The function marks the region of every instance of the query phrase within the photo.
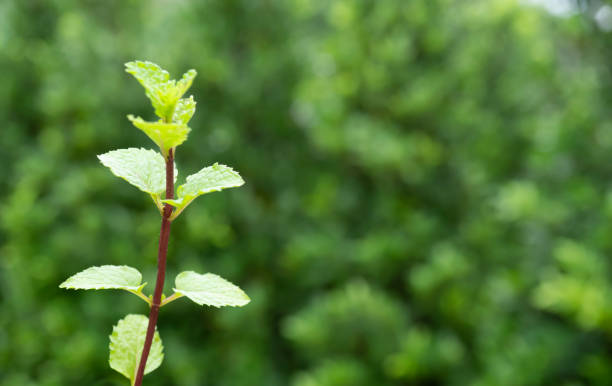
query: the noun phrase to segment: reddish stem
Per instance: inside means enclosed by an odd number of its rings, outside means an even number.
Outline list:
[[[149,321],[142,353],[138,369],[136,375],[134,386],[141,386],[146,364],[152,343],[159,312],[165,279],[167,251],[171,224],[170,217],[174,208],[170,204],[165,204],[163,210],[159,244],[158,255],[158,267],[156,283],[149,317]],[[174,199],[174,157],[173,150],[170,148],[166,162],[166,199]]]

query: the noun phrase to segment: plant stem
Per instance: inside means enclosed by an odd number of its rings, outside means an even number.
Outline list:
[[[159,312],[165,279],[166,267],[166,261],[171,222],[170,218],[173,210],[171,205],[165,204],[163,209],[158,254],[158,266],[156,284],[155,288],[149,316],[149,321],[142,353],[135,379],[134,386],[141,386],[145,368],[153,339]],[[174,153],[171,148],[166,159],[166,199],[174,199]]]

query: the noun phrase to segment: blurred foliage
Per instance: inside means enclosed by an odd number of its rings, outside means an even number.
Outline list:
[[[202,386],[597,385],[612,385],[612,262],[612,116],[610,36],[602,22],[600,1],[576,1],[575,12],[558,17],[528,1],[498,0],[208,0],[204,1],[136,0],[5,0],[0,3],[0,108],[2,149],[0,157],[0,335],[0,386],[124,385],[124,380],[108,368],[108,337],[114,324],[127,313],[146,313],[145,304],[125,293],[66,293],[57,287],[68,276],[94,264],[127,264],[142,270],[146,281],[153,283],[160,215],[147,197],[113,177],[94,157],[113,148],[152,146],[126,119],[128,112],[153,119],[139,85],[123,72],[123,63],[133,59],[153,60],[177,75],[192,67],[198,71],[192,90],[198,105],[189,140],[176,156],[184,176],[216,161],[235,167],[247,181],[246,187],[221,195],[211,194],[195,204],[172,226],[167,294],[175,274],[185,269],[218,273],[244,288],[253,300],[247,308],[207,312],[179,300],[161,313],[159,330],[167,350],[164,364],[145,384]]]

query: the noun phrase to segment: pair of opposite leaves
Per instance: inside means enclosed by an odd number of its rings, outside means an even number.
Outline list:
[[[165,191],[166,179],[165,161],[161,154],[153,150],[132,148],[111,151],[98,156],[101,162],[110,169],[113,174],[124,179],[144,192],[149,193],[160,209],[163,202],[175,207],[173,219],[181,213],[194,199],[203,194],[218,191],[223,189],[242,186],[244,182],[240,175],[231,168],[217,163],[202,169],[198,172],[187,177],[186,182],[178,187],[176,199],[161,199]],[[174,177],[176,182],[178,171],[175,166]]]
[[[190,271],[180,273],[176,278],[173,298],[185,296],[200,305],[207,305],[216,307],[229,306],[244,306],[251,300],[239,287],[216,275],[209,273],[203,275]],[[110,355],[109,360],[110,366],[133,382],[135,372],[139,363],[149,319],[143,315],[130,314],[120,320],[114,328],[110,338]],[[142,283],[142,274],[134,268],[126,266],[119,266],[107,265],[99,267],[91,267],[71,277],[61,284],[60,288],[73,289],[120,289],[137,294],[142,298],[141,292],[146,283]],[[156,329],[150,353],[145,368],[145,375],[160,367],[164,357],[162,340]]]

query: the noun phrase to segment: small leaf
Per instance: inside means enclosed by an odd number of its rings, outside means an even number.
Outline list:
[[[205,274],[201,274],[191,271],[186,271],[179,274],[176,278],[174,291],[179,294],[187,297],[199,305],[208,305],[217,307],[226,306],[243,306],[250,302],[250,298],[238,287],[230,282],[214,274],[209,273]]]
[[[163,154],[166,155],[169,149],[173,148],[183,143],[187,138],[188,134],[191,130],[190,128],[182,123],[165,123],[161,120],[156,122],[148,122],[139,117],[135,117],[132,115],[128,115],[128,119],[132,122],[133,125],[141,130],[160,147]]]
[[[137,368],[138,368],[143,348],[148,324],[148,318],[143,315],[130,314],[118,322],[110,336],[110,352],[109,361],[110,367],[123,375],[130,380],[133,384]],[[145,374],[152,372],[160,366],[164,358],[162,341],[156,329],[150,351],[145,368]]]
[[[154,63],[147,61],[133,61],[125,64],[126,68],[126,72],[132,74],[147,91],[151,90],[152,91],[158,90],[166,88],[169,82],[169,73]]]
[[[107,167],[117,176],[122,178],[142,191],[155,195],[163,193],[165,190],[166,167],[164,158],[158,152],[151,150],[132,148],[115,150],[98,156],[103,165]],[[178,173],[175,167],[175,181]]]
[[[191,69],[184,73],[181,79],[177,82],[176,89],[176,94],[179,95],[177,99],[181,98],[184,94],[191,86],[194,79],[197,74],[197,72],[193,69]]]
[[[154,63],[147,61],[133,61],[125,64],[126,72],[132,74],[146,90],[148,92],[163,90],[169,85],[169,73]]]
[[[126,63],[126,71],[134,76],[145,89],[146,96],[150,99],[157,115],[161,118],[167,117],[169,107],[174,107],[174,105],[168,97],[173,86],[169,79],[169,73],[157,65],[151,62],[134,61]]]
[[[61,284],[59,288],[74,289],[122,289],[130,291],[139,291],[142,287],[142,275],[137,269],[127,266],[104,265],[99,267],[91,267],[72,276]]]
[[[238,173],[228,166],[216,163],[212,166],[206,167],[195,174],[188,176],[185,183],[177,188],[177,199],[162,200],[164,202],[174,206],[178,209],[176,213],[179,213],[192,201],[197,197],[203,194],[222,190],[227,188],[238,187],[244,184],[244,181]]]
[[[193,98],[193,95],[188,98],[180,99],[177,104],[175,109],[173,118],[173,122],[180,123],[186,125],[195,113],[196,103]]]
[[[133,61],[126,63],[126,71],[134,76],[141,84],[145,89],[146,95],[151,101],[157,115],[163,119],[170,120],[172,116],[178,101],[190,87],[197,73],[194,69],[187,71],[178,82],[174,80],[170,80],[168,72],[152,62]]]

